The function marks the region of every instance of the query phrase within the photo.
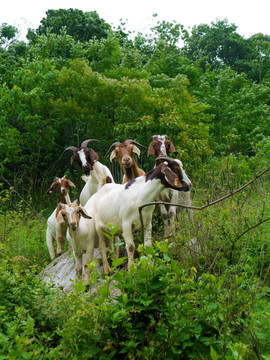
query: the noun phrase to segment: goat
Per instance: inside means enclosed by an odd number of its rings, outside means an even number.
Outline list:
[[[147,157],[152,155],[156,157],[156,167],[162,161],[159,157],[168,155],[169,151],[173,152],[175,155],[178,154],[173,144],[169,139],[167,135],[155,135],[152,137],[153,141],[149,144]],[[172,189],[166,189],[162,192],[161,192],[159,200],[161,201],[182,204],[188,206],[192,205],[190,193],[190,190],[186,192],[178,192]],[[179,210],[174,206],[169,206],[168,208],[164,205],[160,205],[160,210],[164,224],[164,236],[167,237],[169,233],[174,232],[175,228],[175,224],[176,214]],[[189,221],[192,222],[192,210],[187,210]]]
[[[83,254],[85,254],[84,262],[85,286],[89,288],[90,271],[89,267],[86,265],[92,262],[94,249],[99,246],[98,238],[96,233],[94,224],[85,208],[78,206],[76,201],[70,204],[60,204],[60,210],[57,217],[57,221],[61,224],[65,224],[67,228],[67,238],[72,247],[75,258],[76,266],[76,273],[78,277],[82,277]],[[106,258],[104,258],[103,264],[105,273],[109,275],[110,268]],[[100,252],[104,253],[103,248]],[[107,238],[107,244],[109,241]]]
[[[128,256],[128,268],[132,265],[134,256],[135,248],[133,237],[133,232],[141,228],[138,207],[157,198],[163,189],[167,187],[175,189],[179,191],[189,191],[191,183],[187,176],[183,172],[182,165],[180,160],[175,160],[169,157],[165,156],[159,159],[165,161],[149,172],[125,184],[106,184],[86,202],[85,208],[89,214],[93,217],[100,244],[100,250],[103,251],[102,258],[106,258],[105,239],[104,232],[109,232],[109,223],[116,227],[116,235],[123,235],[126,244],[126,248]],[[144,225],[144,246],[151,246],[152,214],[155,206],[148,206],[142,210]]]
[[[47,225],[46,238],[47,245],[51,260],[55,259],[54,241],[58,242],[57,243],[57,256],[61,255],[64,245],[65,241],[66,228],[58,223],[56,219],[59,211],[59,204],[63,203],[66,204],[71,204],[70,198],[68,192],[69,187],[76,188],[73,182],[72,182],[64,176],[64,177],[60,178],[56,177],[56,180],[52,183],[50,187],[47,191],[47,194],[52,194],[56,189],[59,191],[61,198],[60,202],[56,208],[50,216],[47,221]],[[64,241],[63,239],[64,236]]]
[[[82,177],[86,183],[83,188],[80,195],[80,203],[83,207],[89,198],[102,187],[105,183],[109,183],[114,182],[113,177],[109,169],[98,161],[99,158],[97,153],[92,149],[87,148],[88,143],[94,141],[99,141],[95,139],[89,139],[82,142],[80,149],[72,146],[65,149],[64,153],[69,150],[73,151],[73,154],[71,158],[71,171],[74,167],[74,164],[76,161],[88,177]]]
[[[140,146],[146,149],[146,147],[140,144],[133,140],[126,140],[122,143],[116,142],[112,144],[107,152],[104,157],[105,157],[111,152],[110,161],[113,162],[115,158],[118,158],[119,163],[123,170],[124,174],[122,183],[124,184],[136,178],[136,177],[146,174],[143,170],[138,167],[134,158],[135,153],[139,158],[140,154],[140,150],[136,145]],[[111,151],[114,148],[112,152]]]
[[[89,148],[87,148],[87,145],[91,142],[95,142],[100,140],[94,139],[89,139],[82,142],[80,148],[78,148],[74,146],[70,146],[65,149],[64,152],[65,153],[69,150],[73,152],[73,154],[71,158],[70,170],[73,171],[75,166],[75,162],[79,165],[87,176],[90,174],[90,170],[93,170],[93,166],[95,162],[99,160],[99,156],[98,155],[93,149]]]

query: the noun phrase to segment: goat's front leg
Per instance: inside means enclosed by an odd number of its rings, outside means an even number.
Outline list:
[[[74,253],[76,265],[76,276],[79,278],[81,278],[82,274],[82,256],[77,254],[75,251]]]
[[[132,230],[130,225],[129,223],[124,225],[123,226],[123,236],[125,240],[127,253],[128,255],[128,269],[134,264],[133,259],[134,259],[135,249],[135,243],[134,245]]]
[[[118,236],[114,236],[113,238],[113,242],[114,254],[113,259],[116,260],[119,258],[119,254],[120,246],[118,245],[116,246],[115,244],[119,244],[120,242],[120,237]]]
[[[170,223],[169,232],[175,232],[175,228],[176,214],[176,207],[172,206],[170,206],[169,211],[169,215]],[[169,233],[165,235],[165,237],[169,235]]]
[[[169,221],[169,216],[166,208],[165,205],[160,205],[160,209],[161,215],[164,225],[164,237],[167,237],[170,232]]]
[[[65,236],[67,228],[67,227],[62,224],[57,224],[56,228],[56,232],[57,250],[57,255],[60,256],[62,254],[64,246],[65,246]]]

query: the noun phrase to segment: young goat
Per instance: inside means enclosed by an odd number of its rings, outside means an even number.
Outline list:
[[[52,183],[50,187],[47,191],[47,194],[52,194],[56,189],[60,192],[61,200],[57,207],[50,216],[47,221],[47,227],[46,238],[47,246],[49,251],[50,257],[53,260],[55,257],[54,242],[55,240],[57,243],[57,255],[61,255],[65,243],[66,227],[59,224],[56,219],[57,215],[59,211],[59,207],[61,203],[67,204],[71,204],[70,198],[68,193],[69,187],[75,188],[74,184],[64,176],[65,177],[59,178],[56,177],[56,180]]]
[[[163,161],[158,156],[167,156],[170,150],[173,154],[178,154],[173,144],[169,139],[167,135],[155,135],[152,137],[153,141],[149,144],[147,157],[152,155],[156,157],[156,166]],[[160,210],[164,224],[164,236],[167,237],[170,233],[175,231],[175,227],[176,213],[183,209],[173,206],[166,207],[165,205],[160,205]],[[192,205],[190,193],[190,190],[186,192],[179,192],[172,189],[166,189],[161,192],[159,199],[161,201],[182,204],[188,206]],[[192,210],[187,210],[188,215],[190,223],[192,220]]]
[[[138,207],[148,202],[154,201],[165,187],[169,187],[181,191],[188,191],[191,185],[190,181],[183,171],[181,162],[168,157],[162,156],[161,160],[165,161],[146,174],[135,179],[125,184],[106,184],[95,194],[90,198],[85,206],[86,210],[93,218],[99,239],[101,251],[105,251],[105,239],[104,232],[110,232],[109,223],[117,228],[116,235],[123,235],[126,245],[128,256],[128,267],[132,266],[135,249],[133,238],[133,232],[140,229],[141,225]],[[151,246],[152,214],[155,206],[147,206],[142,211],[144,226],[144,246]],[[104,252],[101,257],[106,259],[106,253]]]
[[[89,139],[82,142],[81,146],[82,147],[78,148],[71,146],[65,149],[64,153],[69,150],[73,151],[73,154],[71,158],[71,171],[74,167],[76,161],[88,177],[82,177],[86,183],[83,188],[80,195],[80,203],[83,207],[89,198],[101,188],[105,183],[109,183],[114,182],[113,177],[109,169],[98,161],[99,158],[97,153],[92,149],[87,148],[88,143],[94,141],[99,141],[94,139]]]
[[[126,140],[122,143],[118,142],[113,143],[110,147],[105,156],[105,158],[111,151],[110,161],[113,162],[115,158],[118,158],[119,163],[123,170],[124,174],[122,183],[124,184],[136,178],[136,177],[146,174],[143,170],[138,167],[134,158],[135,153],[139,158],[140,154],[140,150],[136,145],[140,146],[146,149],[146,147],[140,144],[133,140]],[[111,152],[114,147],[115,149]]]
[[[86,287],[89,287],[90,268],[86,265],[92,262],[94,249],[99,246],[98,238],[96,233],[94,224],[85,208],[77,205],[77,202],[74,202],[68,205],[66,204],[60,204],[60,210],[57,217],[57,221],[61,224],[65,224],[68,230],[67,233],[67,237],[72,247],[75,258],[76,266],[76,273],[78,277],[82,277],[83,254],[85,254],[84,262],[85,282]],[[105,273],[109,274],[110,268],[106,258],[104,258],[103,264]],[[103,249],[99,252],[104,253]],[[109,241],[107,239],[107,244]]]

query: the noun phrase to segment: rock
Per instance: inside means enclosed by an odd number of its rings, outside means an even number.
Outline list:
[[[70,249],[54,260],[39,274],[39,278],[47,283],[52,284],[56,288],[62,288],[65,293],[69,293],[74,289],[74,285],[76,277],[75,261],[72,250]],[[95,269],[101,274],[104,268],[99,263],[97,260]],[[101,257],[98,249],[94,249],[94,253],[93,257],[96,259],[101,259]]]

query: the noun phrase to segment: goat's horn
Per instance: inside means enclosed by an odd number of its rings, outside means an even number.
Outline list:
[[[104,156],[104,158],[107,157],[110,152],[111,152],[112,148],[113,148],[120,144],[120,142],[118,141],[116,142],[114,142],[110,147],[107,152]]]
[[[127,140],[125,140],[125,142],[129,142],[129,143],[137,145],[142,147],[146,149],[147,149],[145,146],[133,140],[129,139]]]
[[[81,143],[81,147],[87,147],[88,143],[91,142],[97,142],[100,140],[94,139],[90,139],[86,140]]]
[[[171,163],[175,160],[174,159],[168,156],[163,155],[158,157],[157,156],[156,160],[163,160],[169,162],[167,163]]]
[[[73,146],[70,146],[68,147],[64,150],[64,153],[68,151],[69,150],[73,151],[74,152],[79,149]]]

